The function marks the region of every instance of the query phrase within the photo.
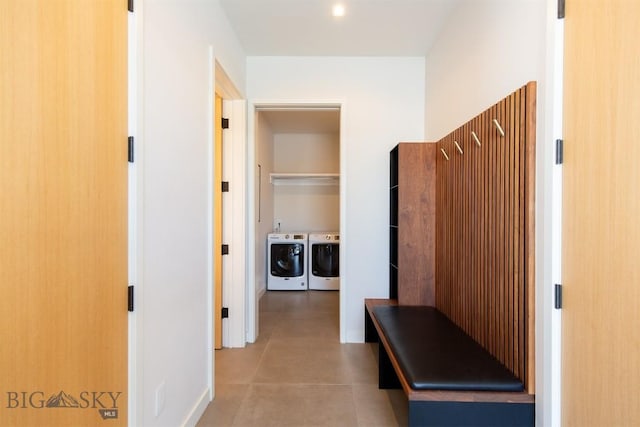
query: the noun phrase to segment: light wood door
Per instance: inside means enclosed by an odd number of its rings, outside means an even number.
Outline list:
[[[632,0],[587,1],[567,0],[565,24],[564,132],[565,146],[563,173],[563,294],[562,413],[563,426],[640,426],[640,400],[638,396],[640,373],[640,58],[640,2]]]
[[[126,2],[119,0],[0,0],[0,417],[0,426],[121,426],[127,423],[127,87],[126,79],[127,19]]]
[[[222,245],[222,170],[223,164],[222,153],[222,97],[216,93],[215,98],[215,107],[214,124],[215,130],[214,153],[214,261],[214,321],[215,325],[214,338],[214,349],[222,349],[222,259],[221,249]]]

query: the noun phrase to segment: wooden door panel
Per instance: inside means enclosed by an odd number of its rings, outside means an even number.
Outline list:
[[[640,367],[640,270],[640,168],[636,162],[640,157],[640,34],[640,2],[627,0],[591,1],[566,0],[565,34],[564,123],[565,151],[563,170],[563,301],[562,410],[563,426],[640,426],[640,401],[637,396]]]
[[[0,305],[0,425],[126,425],[127,417],[127,100],[126,74],[127,12],[124,2],[116,0],[0,0],[0,281],[2,292]]]

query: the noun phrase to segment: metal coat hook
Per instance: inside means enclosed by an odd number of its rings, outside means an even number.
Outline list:
[[[460,154],[463,154],[463,151],[457,141],[454,141],[454,143],[456,147]]]
[[[441,151],[447,161],[449,161],[449,157],[446,152],[442,147],[441,150]]]
[[[477,135],[473,130],[471,133],[473,138],[474,138],[475,141],[478,146],[481,147],[481,144],[479,139]]]
[[[496,127],[501,135],[502,136],[504,137],[505,135],[504,131],[501,126],[497,120],[498,119],[493,119],[493,122]]]

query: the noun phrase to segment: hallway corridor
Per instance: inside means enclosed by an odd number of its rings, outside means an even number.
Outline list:
[[[339,344],[339,293],[330,291],[284,292],[266,292],[260,301],[260,333],[258,341],[242,349],[223,349],[215,352],[216,399],[210,402],[197,427],[234,426],[406,426],[406,399],[401,390],[377,390],[377,346],[369,344]]]

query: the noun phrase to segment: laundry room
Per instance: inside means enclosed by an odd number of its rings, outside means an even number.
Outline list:
[[[255,126],[256,138],[256,237],[256,275],[259,295],[273,291],[338,291],[340,287],[339,271],[340,229],[340,107],[265,107],[256,110]]]

